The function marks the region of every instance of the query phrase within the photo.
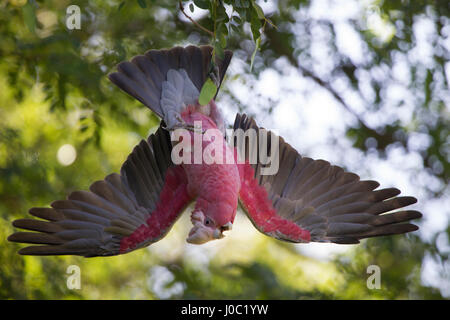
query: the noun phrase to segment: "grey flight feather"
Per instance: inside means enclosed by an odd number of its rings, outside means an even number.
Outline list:
[[[170,69],[167,73],[167,80],[163,82],[160,103],[162,111],[164,115],[163,119],[167,125],[168,128],[172,128],[181,122],[181,117],[180,115],[183,109],[190,105],[195,105],[199,96],[199,92],[190,79],[184,69]]]
[[[279,150],[273,150],[269,144],[264,152],[278,152],[280,167],[279,171],[273,175],[260,175],[261,164],[252,165],[255,171],[255,177],[266,190],[278,215],[286,220],[294,222],[300,227],[309,231],[311,236],[311,241],[347,244],[359,243],[360,239],[415,231],[419,227],[407,222],[422,216],[420,212],[414,210],[392,211],[413,204],[417,201],[414,197],[398,197],[400,190],[393,188],[375,190],[380,184],[375,181],[361,181],[358,175],[348,172],[323,160],[315,160],[302,156],[280,137],[279,144]],[[253,119],[244,114],[237,114],[233,128],[246,130],[250,128],[261,130]],[[250,148],[246,139],[246,160],[250,157]],[[260,145],[252,152],[259,152]]]
[[[157,114],[160,118],[164,119],[168,127],[172,127],[176,122],[180,109],[185,105],[195,103],[202,87],[210,73],[213,47],[209,46],[189,46],[185,48],[177,47],[167,50],[149,50],[143,55],[136,56],[129,62],[122,62],[117,65],[117,72],[109,73],[109,79],[120,88],[144,104]],[[231,59],[233,52],[226,50],[223,59],[216,59],[215,64],[218,68],[217,75],[219,88]]]
[[[52,203],[50,208],[32,208],[28,211],[31,215],[44,220],[32,219],[19,219],[12,222],[15,227],[34,232],[17,232],[8,237],[9,241],[39,245],[25,247],[19,251],[20,254],[31,255],[79,255],[88,257],[116,255],[120,253],[120,242],[122,238],[130,235],[139,227],[146,224],[151,213],[155,208],[161,191],[164,185],[165,173],[172,164],[170,156],[171,145],[168,132],[160,127],[155,134],[151,135],[146,141],[142,140],[134,149],[121,168],[121,174],[110,174],[105,179],[93,183],[90,187],[90,191],[76,191],[71,193],[66,200],[59,200]],[[147,241],[136,248],[147,245],[152,241]]]

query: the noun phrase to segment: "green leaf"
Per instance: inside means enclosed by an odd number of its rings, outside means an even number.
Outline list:
[[[204,84],[201,90],[199,97],[199,104],[201,105],[205,105],[209,103],[214,97],[217,91],[217,87],[209,77]]]
[[[235,0],[235,7],[240,8],[249,8],[250,6],[249,0]]]
[[[194,12],[194,7],[193,3],[190,3],[189,8],[192,13]]]
[[[244,8],[235,7],[237,13],[238,12],[240,19],[245,20],[243,21],[247,21],[247,10]]]
[[[219,38],[220,43],[222,48],[225,48],[227,44],[227,41],[226,34],[221,34]]]
[[[194,0],[194,4],[198,7],[202,9],[208,10],[210,8],[210,4],[209,1],[205,0]]]
[[[227,36],[228,34],[228,29],[225,23],[221,22],[220,21],[217,25],[216,34],[216,38],[219,38],[224,35]]]
[[[141,8],[145,8],[147,7],[146,0],[137,0],[138,3]]]
[[[222,45],[223,41],[223,40],[221,41],[220,39],[216,39],[214,43],[214,50],[213,54],[220,59],[224,59],[224,50]],[[225,41],[226,43],[226,38]]]
[[[265,17],[264,13],[262,9],[255,1],[256,0],[252,0],[252,5],[256,12],[259,19],[264,20],[265,18]]]
[[[256,44],[257,39],[260,37],[260,28],[262,27],[261,22],[255,10],[253,10],[251,14],[251,19],[250,21],[253,38]]]
[[[26,5],[22,7],[22,9],[24,21],[29,30],[33,33],[35,32],[36,26],[36,21],[35,8],[32,3],[29,0]]]
[[[240,33],[240,31],[239,27],[233,24],[230,24],[232,30],[238,34]]]
[[[120,11],[124,6],[126,2],[124,1],[120,3],[118,7],[118,11]]]
[[[428,106],[428,105],[431,100],[432,89],[431,86],[433,78],[433,74],[431,70],[429,69],[428,68],[424,84],[425,98],[425,99],[424,103],[427,108]]]
[[[216,16],[217,14],[216,21],[225,22],[229,22],[229,18],[228,14],[227,14],[224,6],[218,6]]]
[[[252,71],[254,60],[256,56],[257,51],[259,50],[261,39],[261,37],[259,37],[255,42],[255,49],[252,54],[250,66],[250,71]]]
[[[241,24],[242,22],[241,18],[239,16],[235,15],[233,17],[232,15],[232,20],[238,24]]]

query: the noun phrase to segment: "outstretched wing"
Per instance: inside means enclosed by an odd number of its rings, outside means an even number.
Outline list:
[[[271,132],[257,126],[254,120],[244,115],[237,114],[233,130],[241,129],[245,131],[251,129],[257,132],[257,142],[252,147],[248,139],[244,140],[246,164],[240,165],[241,182],[240,203],[257,229],[266,234],[281,240],[296,242],[331,242],[345,244],[355,244],[364,238],[397,234],[414,231],[419,228],[407,221],[422,217],[420,212],[412,210],[391,211],[413,204],[417,201],[414,197],[395,197],[401,193],[397,188],[390,188],[375,190],[380,184],[375,181],[361,181],[358,175],[348,172],[323,160],[315,160],[302,156],[280,137],[278,147],[271,145]],[[279,157],[280,170],[272,175],[261,175],[260,151],[265,151],[261,154],[274,154]],[[258,152],[258,163],[254,164],[249,163],[251,152]],[[260,131],[268,134],[267,143],[263,146],[259,135]]]
[[[136,146],[121,168],[121,174],[110,174],[103,180],[95,182],[90,186],[90,191],[76,191],[70,194],[67,199],[53,202],[50,208],[31,208],[29,214],[45,220],[29,219],[20,219],[13,222],[15,227],[38,232],[17,232],[8,237],[9,241],[42,245],[25,247],[18,252],[25,255],[79,255],[87,257],[116,255],[125,253],[148,245],[161,239],[169,230],[178,217],[191,200],[187,193],[186,187],[187,183],[184,171],[181,167],[172,165],[170,153],[171,149],[169,133],[160,127],[155,134],[150,135],[147,141],[143,140]]]

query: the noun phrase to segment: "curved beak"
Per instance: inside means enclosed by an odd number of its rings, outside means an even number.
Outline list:
[[[214,239],[213,234],[213,230],[209,228],[199,225],[194,225],[190,231],[187,239],[185,240],[189,243],[196,244],[202,244]]]
[[[197,244],[202,244],[215,239],[221,239],[225,237],[222,231],[227,231],[232,229],[232,224],[233,223],[229,222],[219,228],[215,228],[209,227],[204,224],[205,217],[202,211],[194,211],[191,216],[191,219],[193,226],[190,231],[186,240],[188,243]]]
[[[211,228],[204,225],[205,216],[204,216],[203,212],[199,211],[194,211],[191,216],[191,219],[193,226],[190,231],[186,240],[188,243],[197,244],[202,244],[215,239],[219,239],[223,237],[220,230]]]
[[[187,239],[185,240],[189,243],[196,244],[202,244],[215,239],[220,239],[224,237],[221,230],[217,228],[215,229],[210,228],[199,224],[200,225],[194,225],[190,231]]]
[[[224,237],[224,235],[223,235],[221,230],[217,228],[216,228],[213,233],[214,240],[215,239],[220,239]]]

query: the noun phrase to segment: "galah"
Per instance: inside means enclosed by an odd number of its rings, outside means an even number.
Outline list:
[[[9,241],[37,244],[20,249],[19,253],[26,255],[79,255],[87,257],[119,255],[147,246],[163,238],[190,203],[196,202],[190,217],[193,225],[187,237],[187,242],[197,244],[224,237],[224,232],[232,229],[239,202],[253,224],[260,232],[277,239],[296,243],[327,242],[342,244],[357,244],[363,238],[400,234],[415,231],[419,227],[407,222],[422,216],[420,212],[413,210],[396,210],[417,202],[414,197],[398,196],[401,192],[395,188],[378,189],[379,183],[371,180],[363,181],[358,176],[328,162],[302,156],[284,140],[273,133],[257,126],[255,120],[244,114],[237,114],[233,128],[245,132],[254,130],[257,141],[252,147],[244,136],[243,152],[237,152],[238,145],[225,139],[225,123],[213,98],[207,105],[199,105],[199,95],[206,80],[211,78],[219,88],[233,53],[226,50],[223,60],[216,57],[212,64],[212,46],[190,46],[162,50],[151,50],[117,66],[117,71],[109,75],[109,79],[121,89],[147,106],[161,118],[159,129],[135,147],[121,168],[120,174],[114,173],[92,184],[89,191],[74,191],[64,200],[54,201],[49,208],[30,208],[29,214],[42,219],[20,219],[13,222],[13,226],[34,232],[17,232],[9,236]],[[176,163],[173,150],[184,141],[186,147],[178,153],[192,160],[196,135],[201,137],[200,146],[205,148],[212,147],[232,157],[230,162],[187,161]],[[262,172],[267,167],[260,155],[265,154],[278,157],[279,169],[269,174]],[[189,134],[178,141],[172,135],[182,129]],[[211,130],[216,130],[214,139],[201,139]],[[268,134],[265,140],[260,133]],[[255,154],[257,161],[250,161]]]

